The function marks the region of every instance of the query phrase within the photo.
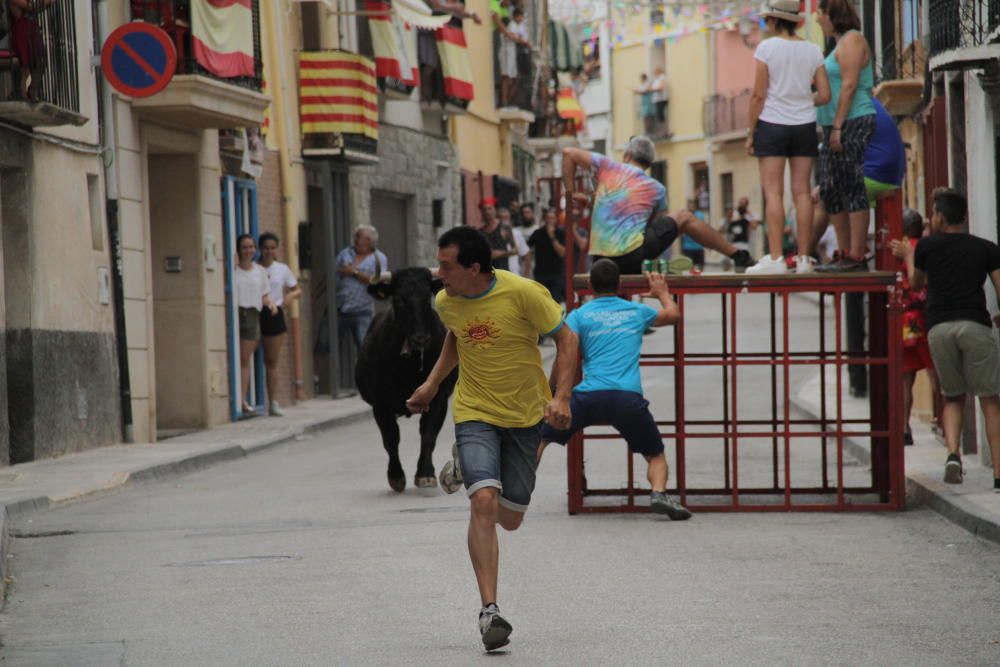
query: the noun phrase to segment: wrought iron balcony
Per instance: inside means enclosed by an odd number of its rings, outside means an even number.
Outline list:
[[[883,50],[875,94],[891,115],[904,116],[912,114],[919,108],[922,97],[927,63],[923,45],[919,40],[915,40],[902,49],[898,49],[895,44],[891,44]]]
[[[929,0],[929,52],[931,69],[965,69],[981,67],[984,62],[995,58],[986,47],[997,42],[1000,37],[1000,0]]]
[[[0,101],[0,119],[26,126],[82,125],[88,120],[80,114],[77,46],[76,35],[75,4],[73,0],[56,0],[50,5],[40,10],[36,19],[42,47],[41,53],[34,53],[35,66],[21,62],[17,55],[18,47],[12,34],[0,43]],[[25,97],[24,83],[28,83]],[[1,11],[9,11],[5,5]]]
[[[165,90],[150,97],[133,100],[133,107],[150,117],[199,129],[259,126],[263,121],[263,113],[269,100],[262,92],[262,68],[259,0],[250,0],[251,47],[236,64],[222,59],[214,72],[196,53],[197,42],[192,33],[192,0],[131,0],[132,18],[157,25],[169,35],[177,50],[177,65],[175,75]],[[238,3],[229,6],[223,11],[246,12],[245,6]],[[244,14],[222,17],[229,21],[247,21]],[[220,74],[224,66],[235,72],[230,77]]]
[[[748,89],[734,95],[714,95],[705,98],[703,108],[703,120],[705,136],[723,141],[742,138],[749,123],[749,111],[751,91]]]

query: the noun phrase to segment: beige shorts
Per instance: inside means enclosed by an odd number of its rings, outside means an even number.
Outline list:
[[[1000,394],[1000,353],[991,327],[969,320],[943,322],[932,327],[928,335],[928,341],[936,372],[938,376],[942,394],[948,397],[955,397],[970,393],[980,397]]]

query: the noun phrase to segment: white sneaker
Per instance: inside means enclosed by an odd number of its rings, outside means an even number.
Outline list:
[[[269,415],[276,417],[281,417],[285,415],[279,404],[275,401],[271,401],[269,409]]]
[[[783,257],[774,260],[770,255],[766,255],[757,261],[755,265],[751,266],[746,269],[746,274],[763,275],[769,275],[784,274],[789,271]]]
[[[810,256],[803,256],[801,255],[796,258],[796,265],[795,272],[799,274],[809,273],[813,272],[814,258]]]

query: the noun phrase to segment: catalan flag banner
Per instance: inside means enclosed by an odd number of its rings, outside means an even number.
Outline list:
[[[577,132],[581,132],[584,128],[585,122],[585,116],[584,111],[578,100],[574,91],[570,88],[561,88],[558,93],[557,98],[557,111],[560,118],[574,121]]]
[[[251,77],[255,75],[252,0],[190,0],[192,48],[196,62],[211,73],[222,78]]]
[[[378,111],[375,62],[367,57],[342,51],[321,51],[300,53],[300,109],[302,134],[351,134],[362,135],[374,140],[378,140]]]
[[[445,95],[465,101],[471,101],[474,97],[474,90],[472,70],[468,54],[467,44],[463,30],[457,26],[445,25],[436,31],[437,45],[443,72]]]

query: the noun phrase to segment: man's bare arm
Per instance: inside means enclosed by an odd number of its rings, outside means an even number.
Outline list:
[[[575,148],[563,148],[563,176],[565,192],[568,199],[571,198],[575,188],[576,169],[579,167],[588,171],[592,169],[591,156],[590,152]]]

